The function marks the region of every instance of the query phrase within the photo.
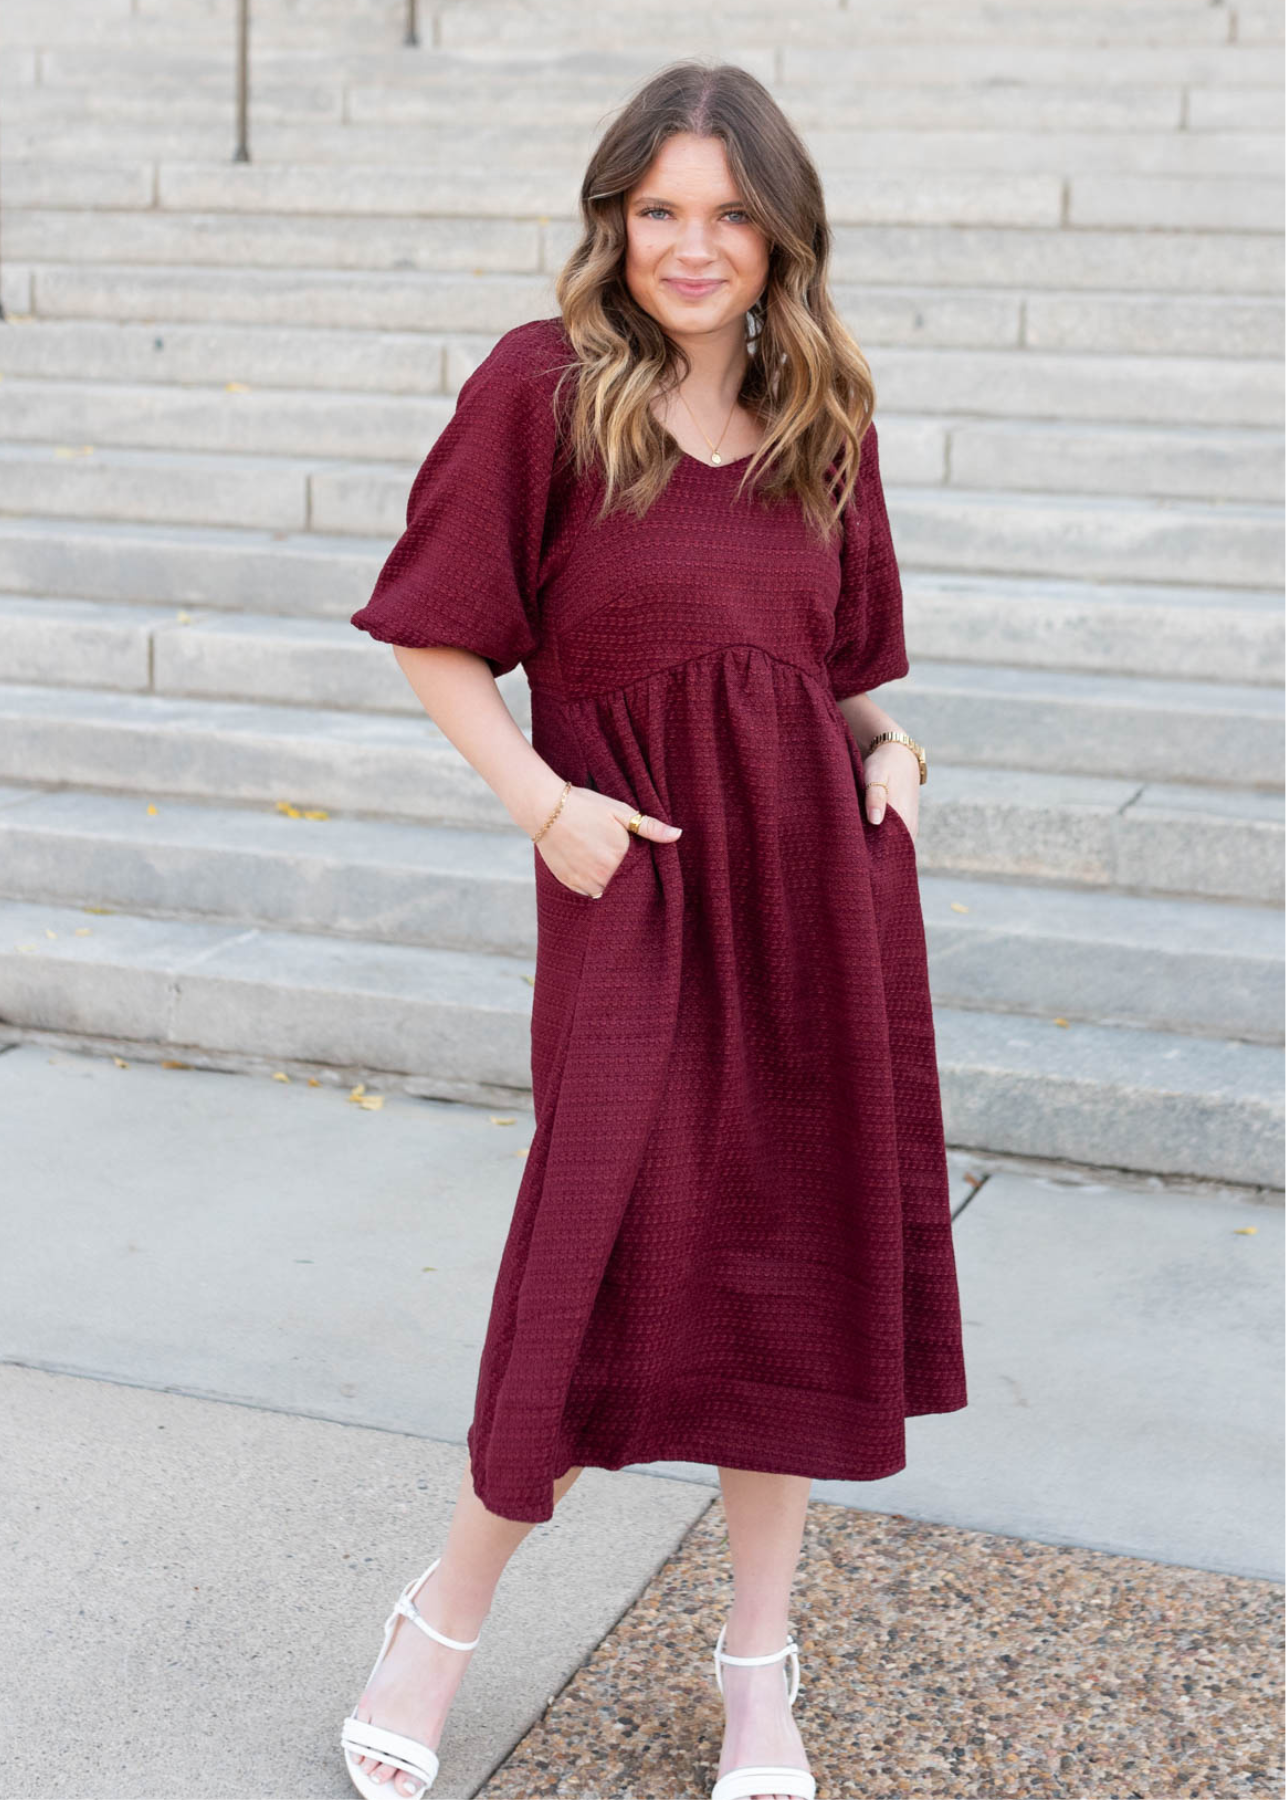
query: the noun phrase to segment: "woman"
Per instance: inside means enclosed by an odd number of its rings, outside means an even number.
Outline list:
[[[344,1729],[347,1767],[361,1793],[419,1794],[437,1772],[434,1746],[507,1558],[588,1465],[609,1468],[674,1458],[719,1466],[736,1595],[714,1651],[727,1713],[716,1800],[812,1795],[815,1785],[791,1710],[800,1667],[787,1621],[811,1478],[878,1480],[905,1466],[904,1418],[966,1405],[942,1124],[914,846],[924,754],[867,692],[906,671],[899,579],[882,495],[869,368],[827,297],[828,228],[813,163],[765,88],[738,67],[680,63],[652,79],[605,133],[581,189],[585,234],[556,285],[561,315],[509,330],[461,388],[455,413],[415,477],[403,534],[354,624],[390,644],[426,710],[533,839],[539,937],[531,1028],[535,1130],[495,1287],[462,1483],[442,1557],[398,1599],[372,1677]],[[532,687],[531,743],[511,719],[492,678],[523,663]]]

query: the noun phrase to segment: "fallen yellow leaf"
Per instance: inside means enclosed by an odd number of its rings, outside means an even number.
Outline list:
[[[321,809],[305,810],[302,817],[311,820],[327,820],[330,816],[327,811]]]
[[[248,384],[234,381],[230,381],[225,384],[225,391],[234,393],[247,392],[252,391]]]
[[[156,816],[158,813],[157,805],[149,803],[146,810],[148,816]]]
[[[967,913],[971,910],[968,906],[958,902],[951,902],[950,909],[959,913]]]
[[[505,1116],[489,1115],[489,1122],[495,1125],[513,1125],[516,1121],[515,1116]]]
[[[161,1067],[169,1069],[188,1069],[192,1066],[183,1061],[175,1059],[166,1059],[161,1062]]]
[[[95,906],[83,906],[80,910],[88,914],[95,915],[105,915],[109,916],[114,914],[114,909],[105,907]]]
[[[54,455],[64,459],[92,454],[94,446],[90,445],[83,445],[78,447],[70,446],[56,446]]]
[[[285,815],[294,818],[302,816],[299,810],[292,803],[283,800],[276,803],[276,810]]]
[[[193,616],[186,612],[180,611],[176,616],[178,622],[185,624],[192,622]]]
[[[368,1095],[357,1100],[356,1104],[364,1110],[381,1110],[384,1103],[384,1096]]]
[[[524,973],[522,979],[534,987],[534,982],[535,980],[534,975]]]
[[[276,1081],[288,1083],[291,1078],[284,1071],[274,1071],[271,1078]]]
[[[91,935],[92,933],[91,928],[84,927],[80,928],[75,928],[73,935]]]
[[[1058,1017],[1051,1022],[1057,1026],[1065,1028],[1069,1026],[1069,1022],[1066,1018]]]
[[[360,1083],[352,1088],[348,1096],[349,1100],[357,1100],[366,1093],[365,1084]]]
[[[1234,1228],[1234,1235],[1253,1235],[1257,1234],[1257,1227]]]
[[[427,1265],[423,1267],[421,1272],[436,1272],[436,1266],[431,1265]]]
[[[307,1083],[310,1087],[317,1087],[321,1085],[319,1079],[315,1077],[309,1077]]]
[[[118,1056],[113,1056],[114,1063],[120,1068],[124,1069],[129,1067],[128,1062]]]
[[[52,939],[56,939],[58,934],[50,928],[45,928],[45,937]]]

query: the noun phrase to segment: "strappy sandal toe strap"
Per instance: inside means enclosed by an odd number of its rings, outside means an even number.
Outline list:
[[[795,1797],[799,1800],[814,1800],[816,1789],[815,1777],[809,1772],[796,1767],[763,1765],[738,1767],[717,1780],[709,1800],[751,1800],[755,1795],[783,1795]]]
[[[378,1762],[391,1765],[423,1784],[422,1792],[427,1792],[436,1778],[440,1760],[432,1748],[411,1737],[351,1716],[344,1723],[341,1734],[342,1745],[349,1759],[349,1773],[359,1791],[369,1800],[388,1800],[388,1796],[401,1794],[389,1780],[375,1782],[369,1772],[357,1766],[356,1759],[374,1756]]]

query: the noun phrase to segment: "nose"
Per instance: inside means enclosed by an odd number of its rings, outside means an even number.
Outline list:
[[[705,225],[699,220],[694,219],[687,226],[682,228],[675,250],[677,260],[687,266],[697,267],[710,263],[712,256]]]

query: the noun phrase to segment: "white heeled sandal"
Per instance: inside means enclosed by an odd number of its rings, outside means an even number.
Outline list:
[[[816,1780],[812,1773],[796,1766],[739,1766],[717,1779],[709,1800],[751,1800],[755,1795],[787,1795],[802,1800],[815,1800]],[[789,1637],[785,1646],[777,1652],[747,1657],[731,1655],[723,1650],[726,1622],[720,1632],[713,1655],[716,1679],[721,1695],[723,1691],[722,1667],[724,1663],[742,1666],[766,1665],[789,1657],[794,1659],[789,1672],[783,1669],[788,1691],[788,1706],[793,1707],[800,1683],[799,1650],[793,1637]]]
[[[357,1705],[342,1724],[341,1741],[346,1767],[356,1790],[367,1800],[405,1800],[392,1777],[376,1783],[370,1772],[359,1767],[356,1758],[375,1757],[379,1762],[392,1765],[424,1784],[412,1799],[419,1800],[432,1787],[439,1768],[439,1757],[432,1748],[409,1736],[357,1719]],[[405,1617],[435,1641],[457,1650],[472,1650],[481,1638],[466,1642],[447,1637],[427,1622],[418,1611],[411,1596],[421,1588],[441,1560],[439,1556],[418,1580],[407,1583],[385,1625],[384,1641],[366,1684],[368,1688],[385,1656],[400,1617]]]

